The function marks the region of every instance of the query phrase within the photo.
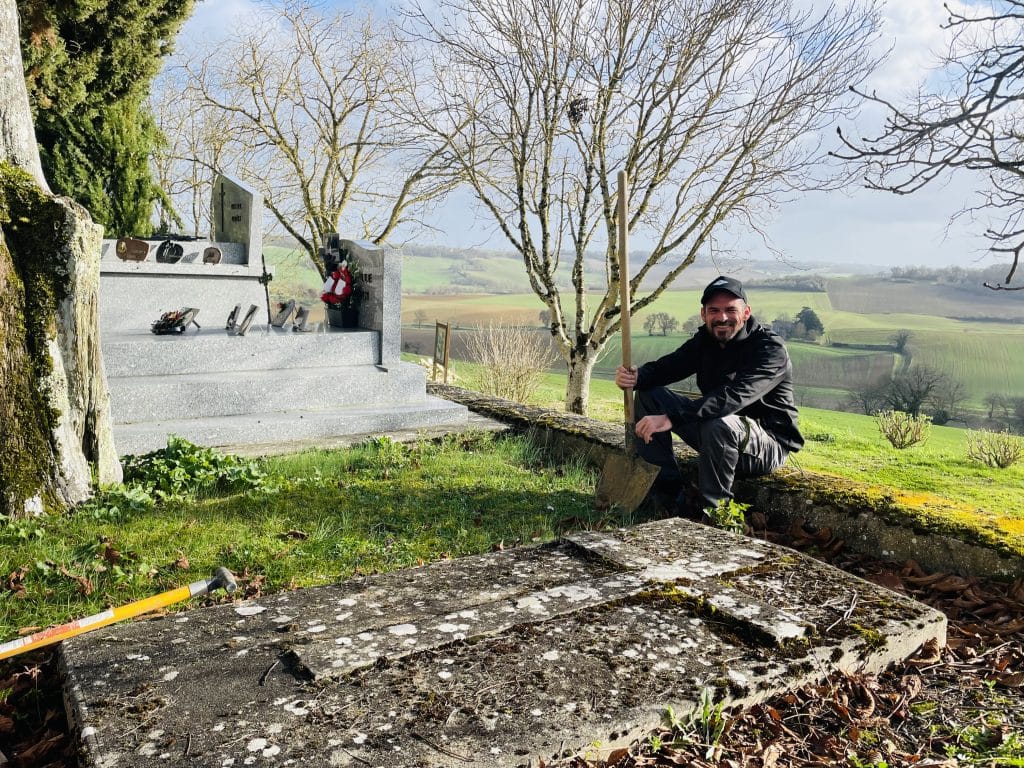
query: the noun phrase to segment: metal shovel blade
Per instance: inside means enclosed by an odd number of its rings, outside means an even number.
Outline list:
[[[613,506],[628,514],[636,510],[644,500],[660,471],[660,467],[652,464],[641,458],[628,449],[625,453],[609,455],[604,464],[596,493],[596,506],[600,509],[607,509]]]

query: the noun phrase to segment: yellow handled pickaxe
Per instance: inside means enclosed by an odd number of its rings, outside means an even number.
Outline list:
[[[232,573],[223,567],[218,567],[210,579],[199,581],[118,607],[110,608],[97,614],[43,630],[0,645],[0,660],[55,643],[113,623],[159,609],[192,597],[206,594],[221,587],[230,594],[237,589],[237,582]]]

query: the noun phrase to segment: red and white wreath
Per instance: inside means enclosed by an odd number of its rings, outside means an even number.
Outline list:
[[[346,261],[341,261],[339,265],[334,269],[324,282],[321,300],[327,304],[336,306],[341,304],[353,293],[353,278]]]

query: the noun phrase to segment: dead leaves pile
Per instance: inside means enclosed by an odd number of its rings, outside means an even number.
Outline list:
[[[13,767],[22,768],[61,768],[77,764],[74,745],[68,731],[57,670],[56,654],[50,650],[33,653],[27,663],[23,657],[17,665],[5,664],[6,672],[0,676],[0,690],[7,694],[0,703],[0,749]]]

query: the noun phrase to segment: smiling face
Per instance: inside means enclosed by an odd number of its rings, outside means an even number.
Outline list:
[[[722,291],[713,295],[701,309],[700,315],[709,332],[718,343],[723,345],[735,337],[751,314],[750,307],[741,299],[727,292]]]

